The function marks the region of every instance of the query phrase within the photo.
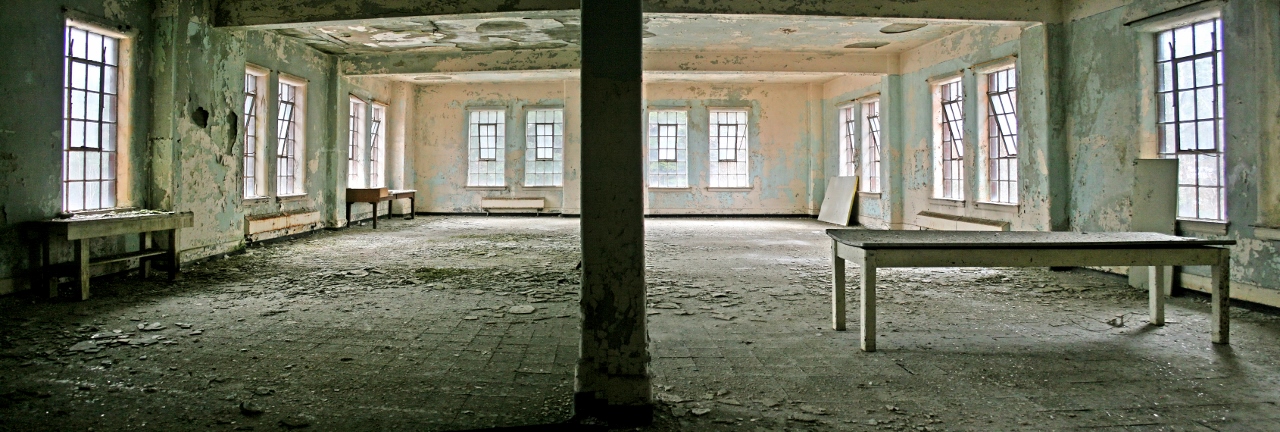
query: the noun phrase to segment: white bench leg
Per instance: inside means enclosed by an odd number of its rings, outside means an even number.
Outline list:
[[[862,350],[866,352],[876,352],[876,295],[875,291],[876,279],[876,262],[872,251],[866,251],[861,266],[862,275],[860,295],[860,312],[861,340]]]
[[[1164,310],[1165,308],[1165,296],[1166,274],[1164,266],[1147,266],[1148,276],[1149,300],[1149,321],[1151,325],[1161,326],[1165,324]]]
[[[1230,260],[1229,249],[1222,248],[1216,265],[1212,267],[1212,311],[1211,326],[1212,342],[1218,344],[1229,344],[1229,312],[1230,290]]]
[[[832,240],[832,264],[833,268],[832,285],[832,321],[833,329],[837,331],[842,331],[846,330],[846,302],[845,295],[846,291],[845,286],[846,282],[845,275],[846,265],[845,260],[838,255],[838,242]]]

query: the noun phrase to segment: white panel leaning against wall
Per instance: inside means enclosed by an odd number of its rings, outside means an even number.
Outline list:
[[[653,188],[684,188],[688,186],[687,123],[687,112],[683,110],[656,110],[649,112],[648,133],[648,187]]]
[[[84,24],[68,21],[65,26],[66,38],[65,52],[64,113],[62,192],[62,209],[69,212],[113,208],[118,205],[117,182],[119,131],[117,127],[118,122],[120,70],[120,48],[123,38]]]
[[[563,151],[564,129],[563,109],[530,109],[526,114],[525,186],[536,187],[557,187],[563,185]]]
[[[749,175],[749,163],[747,110],[738,110],[712,109],[710,113],[709,142],[710,179],[709,188],[746,188],[751,186]]]
[[[469,111],[468,116],[468,174],[467,187],[505,187],[505,110],[497,109],[480,109]]]

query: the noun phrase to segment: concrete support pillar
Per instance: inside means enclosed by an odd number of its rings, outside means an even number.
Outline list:
[[[642,115],[642,19],[640,0],[582,1],[581,124],[581,170],[582,290],[580,304],[582,316],[580,355],[576,376],[575,417],[597,417],[612,424],[645,424],[652,419],[645,308],[642,156],[644,131]]]

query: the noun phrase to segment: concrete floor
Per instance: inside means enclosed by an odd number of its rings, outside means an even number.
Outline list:
[[[578,220],[561,218],[479,217],[423,217],[308,236],[191,267],[180,282],[101,277],[90,301],[53,303],[22,296],[0,297],[0,430],[453,430],[557,423],[569,418],[577,348]],[[1165,328],[1145,326],[1145,293],[1127,287],[1121,277],[1084,270],[1053,272],[1037,269],[883,269],[879,353],[861,353],[856,333],[829,330],[829,245],[822,230],[830,226],[807,219],[648,219],[651,367],[659,416],[650,430],[1280,430],[1280,315],[1256,308],[1233,308],[1233,346],[1216,347],[1209,343],[1208,304],[1201,295],[1172,298]]]

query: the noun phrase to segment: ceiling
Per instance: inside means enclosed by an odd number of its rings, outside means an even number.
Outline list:
[[[842,73],[810,72],[710,72],[688,71],[646,71],[643,76],[644,82],[657,83],[703,82],[732,83],[820,83],[850,74]],[[557,70],[507,71],[463,72],[442,74],[436,73],[388,75],[391,79],[422,85],[460,83],[502,83],[525,82],[554,82],[579,78],[579,70],[573,69]]]
[[[901,52],[980,23],[948,21],[867,19],[846,17],[754,15],[645,14],[645,49],[657,51],[672,50],[698,50],[735,52],[764,51],[848,52],[852,51]],[[523,49],[575,48],[580,44],[580,11],[534,11],[379,19],[337,24],[331,23],[275,30],[287,36],[298,38],[322,51],[334,54],[367,54],[388,52],[449,51],[489,51]],[[928,24],[922,28],[902,33],[887,34],[880,31],[888,25]],[[876,48],[846,48],[852,44],[863,46],[884,45]]]

